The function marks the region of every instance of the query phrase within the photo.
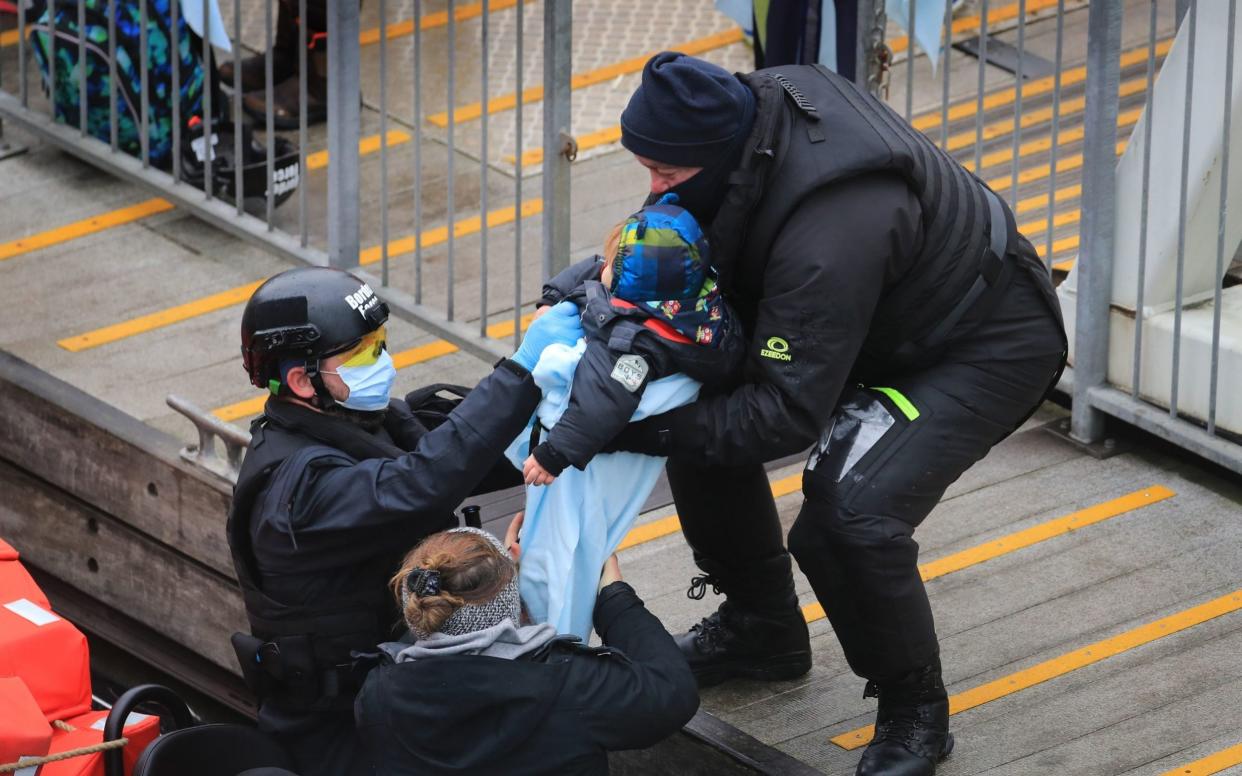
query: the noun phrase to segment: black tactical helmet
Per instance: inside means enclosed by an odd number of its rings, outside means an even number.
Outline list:
[[[244,366],[254,386],[276,392],[280,383],[280,361],[287,359],[305,360],[313,371],[318,360],[346,350],[386,322],[389,312],[388,307],[368,285],[343,270],[323,267],[308,267],[288,270],[270,278],[255,291],[247,302],[241,321],[241,347]]]

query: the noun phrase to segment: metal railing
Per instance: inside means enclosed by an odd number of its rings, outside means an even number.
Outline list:
[[[1238,33],[1237,0],[1193,0],[1177,3],[1178,32],[1158,77],[1154,76],[1157,12],[1154,2],[1148,18],[1130,18],[1111,4],[1092,4],[1089,29],[1088,144],[1084,154],[1084,197],[1092,206],[1084,211],[1081,258],[1062,289],[1063,305],[1074,323],[1072,435],[1089,443],[1103,437],[1105,415],[1122,419],[1236,471],[1242,471],[1242,405],[1235,391],[1220,391],[1242,377],[1242,343],[1237,336],[1242,318],[1242,291],[1228,273],[1242,239],[1242,218],[1231,189],[1242,175],[1229,161],[1235,111],[1242,107],[1235,50]],[[1121,40],[1127,22],[1148,26],[1147,95],[1140,136],[1133,139],[1119,163],[1114,162]]]
[[[34,20],[19,2],[16,73],[0,71],[0,116],[121,177],[143,184],[210,223],[298,262],[347,268],[380,287],[395,313],[481,357],[492,358],[510,352],[511,343],[490,334],[520,334],[522,310],[534,301],[546,273],[569,262],[569,216],[571,1],[371,0],[364,5],[310,0],[269,0],[263,4],[221,0],[222,24],[209,23],[213,3],[201,0],[49,0],[46,13]],[[484,107],[495,101],[495,62],[514,65],[513,94],[522,95],[538,9],[542,10],[543,167],[522,169],[523,136],[538,117],[518,99],[507,117],[485,107],[469,127],[471,142],[463,146],[458,103],[474,89]],[[213,77],[213,63],[231,43],[235,63],[249,51],[266,52],[262,108],[245,99],[240,66],[229,84]],[[291,17],[308,21],[308,2],[326,16],[326,31],[297,24],[296,83],[282,83],[273,49],[284,21],[280,3]],[[495,126],[512,120],[516,162],[497,158]],[[79,77],[82,62],[108,74],[106,94],[88,94],[88,79]],[[275,93],[298,95],[296,119],[280,113]],[[315,126],[306,105],[321,99],[326,105],[326,128]],[[511,50],[498,48],[493,32],[498,23],[510,31]],[[523,176],[542,176],[543,198],[532,197]],[[500,234],[512,240],[512,261],[496,248]],[[512,296],[487,292],[499,280],[513,288]],[[106,32],[106,48],[93,43],[92,26]],[[429,113],[448,115],[442,128],[429,123]],[[535,215],[542,219],[542,231],[522,223]]]
[[[168,83],[175,94],[197,83],[174,56],[168,75],[147,60],[148,34],[162,34],[158,26],[140,25],[139,88],[123,88],[117,73],[115,9],[123,7],[145,19],[166,9],[179,31],[178,13],[203,0],[51,0],[48,13],[77,17],[79,31],[90,13],[106,7],[108,51],[94,52],[87,37],[60,29],[46,37],[42,59],[72,64],[98,55],[110,72],[107,121],[102,130],[87,114],[84,83],[70,79],[78,100],[60,89],[61,114],[30,85],[39,72],[30,41],[42,21],[19,17],[17,67],[0,72],[0,114],[93,163],[147,186],[213,224],[302,262],[350,267],[378,287],[398,314],[482,357],[506,354],[543,279],[569,259],[570,165],[578,147],[571,132],[571,0],[369,0],[361,12],[351,3],[327,3],[326,129],[308,125],[309,75],[322,65],[321,40],[299,25],[296,140],[296,202],[279,207],[282,162],[272,94],[279,88],[271,52],[280,25],[277,3],[222,2],[235,55],[265,50],[266,100],[251,122],[244,120],[241,74],[202,95],[200,131],[232,133],[233,157],[242,156],[249,126],[264,146],[259,197],[239,165],[229,178],[187,183],[185,164],[201,169],[223,150],[200,142],[200,155],[153,162],[150,86]],[[1062,282],[1063,309],[1073,330],[1072,367],[1063,386],[1074,393],[1073,435],[1084,442],[1100,439],[1106,414],[1140,426],[1241,471],[1242,405],[1220,386],[1242,377],[1230,323],[1233,297],[1227,272],[1242,236],[1242,223],[1229,216],[1229,152],[1235,89],[1233,39],[1236,0],[972,0],[959,9],[944,0],[857,0],[856,76],[1010,203],[1021,228]],[[172,147],[191,131],[180,99],[171,104]],[[222,51],[210,31],[191,46],[201,62]],[[523,169],[529,145],[541,146],[542,170]],[[304,20],[309,0],[283,0]],[[126,132],[142,141],[130,154],[122,147]]]

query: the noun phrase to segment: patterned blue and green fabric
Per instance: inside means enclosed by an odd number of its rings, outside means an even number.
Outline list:
[[[655,318],[666,321],[679,332],[696,343],[709,346],[718,342],[727,309],[717,288],[715,271],[711,268],[709,245],[698,223],[688,211],[676,205],[676,194],[666,194],[655,204],[646,206],[623,224],[613,270],[611,294],[643,308]]]
[[[115,105],[110,105],[112,71],[109,67],[109,0],[85,0],[85,25],[79,30],[78,3],[61,0],[45,10],[30,32],[32,46],[58,121],[77,127],[80,121],[79,86],[81,78],[86,77],[86,124],[89,135],[110,143],[112,109],[116,113],[119,148],[135,156],[141,156],[141,49],[142,18],[137,0],[112,0],[115,11],[116,91]],[[172,165],[172,89],[173,61],[178,61],[180,116],[184,126],[192,116],[201,116],[206,77],[197,40],[180,17],[173,33],[171,0],[147,0],[146,26],[149,159],[152,165],[166,169]],[[85,38],[85,74],[79,58],[79,44]],[[54,55],[55,67],[48,65]]]

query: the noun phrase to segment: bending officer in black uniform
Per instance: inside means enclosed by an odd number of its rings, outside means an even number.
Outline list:
[[[304,776],[370,773],[354,724],[353,703],[362,678],[351,669],[351,653],[391,639],[401,618],[385,588],[405,552],[422,538],[457,524],[452,510],[470,493],[521,482],[520,474],[500,458],[503,450],[524,428],[542,395],[529,374],[544,347],[554,342],[572,344],[583,335],[576,307],[566,302],[532,324],[514,357],[502,360],[442,422],[429,430],[403,401],[388,398],[396,372],[386,346],[387,307],[369,286],[343,270],[301,267],[274,276],[253,293],[242,316],[243,362],[253,384],[271,391],[263,415],[252,424],[252,441],[235,489],[228,534],[252,632],[233,636],[244,675],[260,700],[259,726],[282,741]]]
[[[666,51],[651,59],[621,119],[623,144],[650,171],[652,200],[671,190],[707,229],[722,290],[749,338],[743,379],[688,406],[627,427],[612,448],[669,456],[667,470],[684,532],[703,575],[692,580],[691,595],[699,598],[710,585],[728,599],[678,642],[703,686],[735,677],[789,679],[810,670],[809,643],[763,462],[813,447],[803,478],[805,501],[787,543],[822,603],[853,671],[867,680],[866,695],[879,697],[876,734],[858,766],[858,774],[930,774],[953,746],[932,612],[917,568],[918,546],[912,535],[952,482],[1031,415],[1063,369],[1067,342],[1050,278],[1031,244],[1017,232],[1010,209],[982,183],[876,99],[820,66],[784,66],[736,76],[701,60]]]

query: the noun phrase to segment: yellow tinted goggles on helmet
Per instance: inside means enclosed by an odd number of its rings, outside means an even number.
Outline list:
[[[374,365],[379,359],[386,347],[386,328],[382,326],[363,337],[359,344],[347,352],[341,366],[348,367],[362,367]]]

